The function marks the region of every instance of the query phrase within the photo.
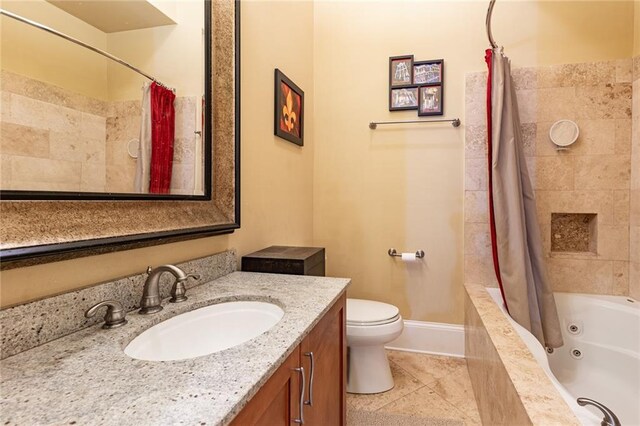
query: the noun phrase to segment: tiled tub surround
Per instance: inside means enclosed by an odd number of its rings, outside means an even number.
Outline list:
[[[467,283],[465,299],[465,352],[469,374],[483,424],[536,425],[579,425],[580,423],[528,349],[525,344],[495,303],[483,285]]]
[[[640,57],[635,57],[634,62],[633,96],[632,115],[632,141],[631,156],[630,213],[630,257],[629,280],[629,295],[635,299],[640,301]]]
[[[2,394],[0,401],[0,419],[3,424],[209,424],[225,424],[233,418],[301,341],[328,309],[346,290],[348,279],[235,272],[207,284],[190,289],[187,302],[177,304],[163,303],[165,309],[155,315],[143,316],[133,312],[128,315],[129,324],[117,329],[105,331],[97,325],[0,361],[2,388],[12,390]],[[229,300],[260,300],[272,302],[282,307],[285,313],[281,321],[266,333],[241,345],[216,353],[188,360],[164,362],[150,362],[131,359],[124,354],[123,348],[142,331],[172,316],[201,307]]]
[[[6,189],[99,192],[133,192],[136,160],[128,155],[127,148],[129,141],[139,139],[140,127],[140,100],[108,102],[83,96],[49,84],[3,70],[0,75],[1,110],[0,133],[2,188]],[[197,97],[178,97],[175,102],[176,116],[176,136],[174,148],[174,171],[171,184],[171,193],[192,194],[194,189],[194,173],[196,165],[196,146],[201,140],[195,132],[198,128]]]
[[[106,121],[106,189],[111,192],[133,192],[136,169],[136,159],[130,156],[127,149],[130,141],[139,139],[140,129],[140,101],[121,101],[109,103]],[[197,121],[197,97],[177,97],[174,104],[176,113],[176,119],[173,168],[170,189],[172,194],[181,194],[192,195],[195,187],[194,173],[197,162],[196,157],[196,143],[200,143],[202,139],[194,132],[200,130]]]
[[[92,191],[103,192],[105,188],[105,148],[106,102],[72,93],[64,89],[2,70],[0,74],[1,106],[2,114],[0,122],[1,127],[2,189],[17,189],[67,191]]]
[[[638,220],[629,200],[637,197],[637,191],[630,191],[632,144],[632,64],[630,60],[517,69],[513,70],[524,136],[524,150],[536,195],[538,215],[549,273],[554,291],[623,295],[629,294],[630,256],[630,221]],[[488,220],[486,144],[486,73],[467,74],[466,87],[465,189],[465,282],[496,286],[491,256]],[[596,214],[597,252],[551,252],[551,213]],[[568,151],[556,151],[548,135],[551,125],[559,119],[572,119],[580,126],[580,138]],[[634,100],[634,106],[640,102],[638,95]]]
[[[84,317],[84,311],[95,304],[108,299],[115,299],[122,303],[127,312],[138,309],[147,272],[105,283],[6,309],[0,310],[0,360],[70,334],[84,328],[92,326],[102,321],[104,311],[89,319]],[[181,263],[176,265],[188,273],[196,273],[201,275],[200,280],[187,280],[186,285],[187,289],[206,283],[233,272],[237,269],[235,250],[231,250],[217,254]],[[165,273],[160,278],[160,293],[162,298],[168,297],[174,280],[172,275]]]

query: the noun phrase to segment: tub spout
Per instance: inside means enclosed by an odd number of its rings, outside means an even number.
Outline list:
[[[580,406],[591,405],[595,406],[602,411],[604,417],[601,423],[601,426],[621,426],[621,424],[614,412],[604,405],[594,400],[588,398],[580,397],[582,398],[577,398],[577,402]]]

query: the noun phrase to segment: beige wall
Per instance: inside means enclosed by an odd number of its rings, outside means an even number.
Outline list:
[[[353,277],[350,297],[370,298],[396,304],[407,319],[462,323],[463,239],[463,149],[466,118],[464,104],[464,73],[485,69],[484,52],[488,45],[485,33],[486,2],[446,2],[342,1],[338,2],[316,2],[315,26],[316,141],[314,192],[314,244],[328,247],[328,275]],[[498,43],[504,45],[515,66],[602,60],[629,57],[632,46],[633,23],[631,2],[614,3],[546,2],[523,1],[519,2],[497,2],[493,19],[493,34]],[[463,125],[457,130],[445,125],[400,126],[368,130],[368,121],[416,119],[416,112],[387,112],[388,56],[415,54],[415,60],[445,58],[445,117],[461,117]],[[405,264],[385,254],[390,246],[402,251],[426,250],[425,260],[416,264]]]
[[[177,90],[178,96],[201,96],[203,92],[204,59],[202,53],[204,46],[204,16],[203,3],[199,1],[185,1],[177,3],[172,1],[157,2],[158,6],[170,14],[177,24],[107,34],[43,0],[18,1],[12,0],[2,0],[2,4],[7,10],[51,27],[123,59]],[[20,22],[2,16],[2,68],[27,77],[49,83],[88,96],[104,100],[122,100],[141,99],[141,85],[148,80],[125,67],[90,51]]]
[[[310,245],[312,241],[313,102],[313,4],[298,2],[242,2],[242,228],[233,234],[73,260],[0,272],[0,305],[5,306],[123,276],[144,271],[147,265],[156,265],[169,262],[173,263],[234,248],[242,255],[272,244]],[[273,136],[273,71],[278,66],[305,91],[306,121],[305,147],[301,148]]]
[[[108,51],[148,73],[163,83],[176,89],[177,96],[202,96],[204,92],[204,59],[202,53],[204,49],[204,10],[202,1],[157,2],[165,8],[175,2],[171,16],[177,24],[144,29],[111,33],[106,35]],[[149,80],[110,60],[108,66],[108,91],[110,100],[124,100],[141,99],[141,85]]]
[[[34,79],[49,83],[94,98],[107,100],[107,59],[72,43],[25,24],[3,16],[0,20],[1,24],[1,65],[3,69]],[[17,1],[1,0],[0,7],[9,11],[51,27],[84,41],[100,49],[106,49],[107,43],[106,34],[43,0]]]
[[[568,1],[544,0],[533,2],[537,10],[537,30],[536,34],[538,62],[524,65],[538,65],[572,63],[612,60],[630,57],[634,43],[634,1],[601,0],[597,1],[586,0]],[[528,14],[518,14],[511,17],[513,31],[520,32],[520,25]],[[515,2],[514,7],[519,8],[519,2]]]

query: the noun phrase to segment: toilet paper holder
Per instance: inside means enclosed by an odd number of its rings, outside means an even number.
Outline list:
[[[395,248],[390,248],[388,251],[388,255],[394,257],[402,257],[402,253],[398,253]],[[424,258],[425,254],[426,253],[422,250],[418,250],[415,252],[416,258]]]

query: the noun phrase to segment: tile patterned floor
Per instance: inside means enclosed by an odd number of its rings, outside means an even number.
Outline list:
[[[396,387],[382,394],[365,395],[347,394],[347,409],[403,414],[421,418],[434,418],[460,421],[467,425],[482,425],[464,359],[396,351],[387,351]]]

